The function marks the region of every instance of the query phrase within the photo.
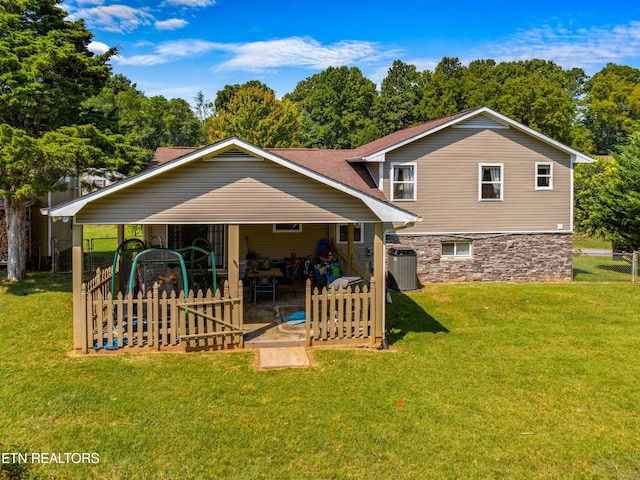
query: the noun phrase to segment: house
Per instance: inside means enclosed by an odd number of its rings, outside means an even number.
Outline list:
[[[396,229],[385,236],[387,249],[409,249],[417,252],[417,277],[421,283],[484,281],[507,282],[571,281],[572,277],[573,187],[573,167],[576,163],[593,161],[589,157],[483,106],[399,131],[353,150],[285,149],[266,149],[272,153],[327,176],[361,188],[392,205],[411,211],[423,220],[408,228],[398,229],[398,224],[384,226]],[[373,237],[370,225],[355,224],[354,260],[360,267],[360,271],[366,273]],[[158,166],[195,148],[159,148],[151,164]],[[347,242],[347,226],[338,223],[328,235],[340,246]],[[366,184],[355,183],[353,177]]]
[[[354,150],[346,160],[353,163],[364,163],[390,204],[404,207],[422,217],[423,221],[386,237],[388,248],[411,248],[417,253],[418,277],[422,283],[476,281],[513,282],[568,281],[572,279],[573,186],[573,168],[576,163],[594,161],[581,153],[483,106],[395,133]]]
[[[343,308],[345,299],[325,290],[310,308],[310,290],[306,290],[307,318],[316,323],[307,329],[308,342],[358,334],[379,345],[384,336],[384,301],[387,249],[393,247],[416,251],[418,279],[423,283],[450,281],[571,281],[572,199],[572,175],[574,163],[591,161],[588,157],[485,107],[465,111],[392,134],[353,150],[285,149],[262,149],[234,137],[203,148],[158,148],[149,170],[49,210],[52,219],[73,220],[74,344],[85,351],[89,342],[108,330],[109,346],[115,341],[107,319],[99,316],[117,310],[112,302],[95,312],[96,301],[85,300],[90,288],[83,284],[82,226],[88,224],[119,224],[143,224],[146,243],[177,249],[191,244],[196,238],[206,238],[215,250],[215,265],[228,280],[223,297],[231,319],[222,321],[209,312],[201,317],[230,329],[221,334],[237,339],[242,326],[241,264],[249,251],[271,258],[315,256],[318,239],[331,239],[336,243],[341,265],[346,274],[362,276],[371,288],[366,305],[367,324],[354,323],[353,309]],[[162,338],[195,339],[193,335],[167,331]],[[178,308],[193,313],[193,304],[185,302]],[[105,279],[95,281],[92,285],[106,285]],[[201,335],[219,335],[217,329]],[[156,325],[168,325],[157,317]]]

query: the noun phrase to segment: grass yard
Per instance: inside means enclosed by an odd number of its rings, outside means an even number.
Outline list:
[[[612,257],[578,255],[573,257],[573,279],[577,282],[632,282],[632,266],[631,261],[617,260],[613,260]]]
[[[583,235],[574,233],[573,238],[573,248],[582,249],[612,249],[611,242],[597,237]]]
[[[73,357],[67,355],[72,342],[70,276],[39,274],[16,286],[0,282],[0,440],[2,451],[99,453],[99,464],[31,464],[28,471],[43,478],[82,479],[198,479],[202,478],[265,479],[358,479],[493,478],[526,479],[540,477],[556,479],[587,478],[640,479],[640,306],[640,288],[627,283],[594,284],[588,283],[532,285],[485,284],[428,286],[423,292],[394,296],[388,311],[391,351],[314,350],[315,365],[307,369],[260,371],[253,368],[253,352],[206,353]]]
[[[94,267],[99,266],[103,267],[112,264],[114,254],[118,246],[117,225],[86,225],[83,230],[83,234],[85,241],[85,251],[91,253],[91,262]],[[125,239],[136,238],[142,238],[142,231],[141,226],[127,225],[125,228]]]

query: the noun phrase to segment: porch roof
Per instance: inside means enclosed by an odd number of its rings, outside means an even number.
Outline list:
[[[377,189],[366,168],[353,168],[346,163],[343,155],[340,162],[329,160],[339,158],[321,151],[305,152],[311,157],[318,158],[322,156],[327,163],[320,167],[312,168],[313,161],[301,160],[301,155],[297,155],[288,149],[262,149],[234,137],[209,146],[197,149],[187,148],[176,148],[163,152],[163,157],[156,156],[155,168],[151,168],[134,176],[64,204],[51,208],[48,213],[52,218],[74,217],[88,205],[101,199],[108,201],[107,197],[118,192],[131,191],[144,182],[172,171],[198,160],[210,160],[216,158],[224,158],[226,154],[230,154],[239,150],[245,154],[256,159],[269,161],[302,175],[310,181],[325,185],[362,202],[379,220],[385,222],[408,223],[420,220],[419,216],[390,204],[384,200],[384,195]],[[343,165],[338,171],[330,169],[335,166],[339,163]],[[247,163],[249,172],[252,167]],[[177,154],[177,158],[170,157]]]

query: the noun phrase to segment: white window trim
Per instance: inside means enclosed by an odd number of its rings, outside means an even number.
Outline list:
[[[481,202],[498,202],[504,200],[504,179],[505,175],[503,163],[480,163],[478,170],[478,200]],[[482,197],[483,175],[482,175],[484,167],[500,167],[500,199],[494,199],[488,198],[486,199]]]
[[[553,162],[535,162],[535,190],[553,190]],[[547,176],[542,176],[538,174],[538,169],[540,165],[547,165],[550,167],[549,174],[549,186],[542,186],[542,187],[538,185],[538,179],[542,177],[546,177]]]
[[[441,258],[446,259],[450,259],[471,258],[473,255],[473,246],[471,241],[441,241]],[[448,255],[443,253],[443,244],[454,244],[454,255]],[[457,252],[458,248],[458,244],[462,243],[469,245],[469,250],[468,254],[458,254]]]
[[[273,232],[276,233],[301,233],[302,229],[302,224],[298,223],[294,223],[290,224],[285,223],[279,224],[273,224]],[[281,229],[277,228],[278,226],[279,225],[297,225],[297,229],[284,229],[286,228]]]
[[[392,162],[390,165],[389,177],[390,189],[390,195],[391,201],[402,202],[415,202],[417,199],[417,162]],[[394,179],[394,171],[396,167],[413,167],[413,174],[414,178],[412,182],[414,187],[413,190],[413,198],[409,199],[404,199],[402,198],[398,199],[394,198],[394,188],[395,184]],[[407,181],[402,183],[408,183]]]
[[[337,224],[336,227],[336,243],[341,244],[346,244],[349,242],[347,241],[341,241],[340,238],[340,227],[344,226],[348,228],[348,224]],[[354,239],[354,244],[363,244],[364,242],[364,223],[359,223],[360,227],[360,239],[359,241]],[[354,236],[355,234],[355,227],[354,229]]]

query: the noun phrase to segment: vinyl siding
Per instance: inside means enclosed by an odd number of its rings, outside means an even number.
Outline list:
[[[571,228],[571,168],[569,155],[528,135],[511,128],[488,129],[484,128],[449,128],[387,154],[384,169],[384,189],[386,195],[390,196],[390,165],[394,162],[417,162],[417,201],[392,202],[423,217],[423,221],[402,233],[435,232],[506,232],[557,231],[560,223],[565,231]],[[479,166],[482,162],[503,164],[504,193],[502,201],[478,201]],[[553,163],[553,190],[535,190],[535,170],[536,162]]]
[[[291,223],[333,223],[351,221],[376,221],[376,217],[360,200],[266,160],[250,161],[207,161],[197,160],[123,190],[111,194],[88,204],[77,216],[77,223],[224,223],[254,224]]]

